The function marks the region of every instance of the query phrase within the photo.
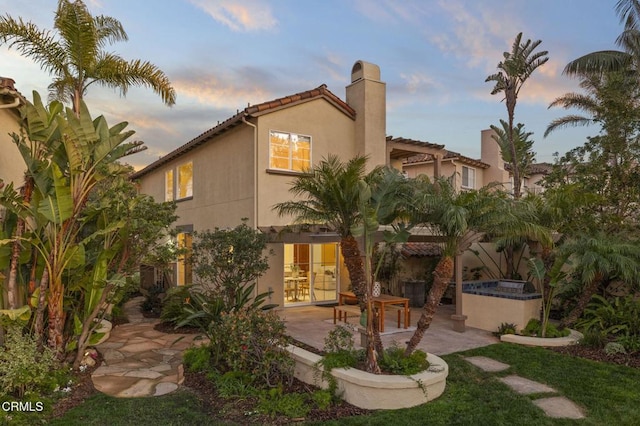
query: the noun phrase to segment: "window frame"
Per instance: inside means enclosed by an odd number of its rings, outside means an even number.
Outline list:
[[[461,188],[466,189],[475,189],[476,183],[476,168],[468,166],[462,165],[461,180]],[[472,171],[473,176],[472,180],[471,185],[468,184],[469,178],[469,172],[467,172],[467,184],[465,185],[464,173],[465,167],[468,171]]]
[[[193,161],[187,161],[187,162],[180,164],[176,166],[176,189],[174,192],[175,199],[176,201],[189,199],[193,198],[193,188],[194,174]],[[191,165],[190,187],[187,182],[185,191],[186,195],[182,196],[181,192],[182,190],[182,186],[180,170],[184,167]]]
[[[268,168],[269,170],[282,171],[297,173],[304,173],[305,169],[309,169],[313,163],[312,160],[312,153],[313,139],[311,135],[270,129],[268,137],[269,143],[269,160]],[[288,162],[288,168],[275,167],[273,163],[274,156],[272,150],[272,138],[276,133],[282,135],[287,135],[288,139],[288,154],[287,158]],[[293,155],[294,150],[292,149],[294,141],[292,136],[299,138],[304,138],[308,139],[309,151],[308,156],[308,160],[295,158]],[[298,169],[294,168],[294,161],[302,161],[300,162],[309,161],[305,168]],[[284,157],[277,157],[282,159],[286,158]]]
[[[174,168],[166,170],[164,176],[164,194],[165,202],[174,201],[175,197],[175,189]]]

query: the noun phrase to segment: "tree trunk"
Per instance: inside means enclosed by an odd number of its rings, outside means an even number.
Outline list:
[[[512,86],[512,88],[505,90],[505,98],[507,106],[509,126],[508,130],[509,132],[508,137],[511,154],[511,164],[514,183],[513,188],[513,197],[518,200],[521,196],[521,183],[520,172],[518,167],[517,156],[514,138],[513,137],[513,131],[514,115],[517,98],[516,88]]]
[[[367,307],[365,306],[367,297],[366,280],[364,269],[364,265],[359,247],[357,241],[353,236],[349,235],[349,236],[342,238],[340,244],[345,265],[348,271],[352,289],[359,303],[361,311],[362,311]]]
[[[48,268],[45,267],[40,281],[39,290],[39,295],[36,312],[36,315],[34,323],[34,330],[37,340],[39,347],[44,343],[44,313],[46,305],[46,297],[48,286],[49,281],[49,277]]]
[[[373,330],[374,324],[377,320],[377,316],[371,299],[368,299],[366,304],[367,306],[367,321],[366,334],[367,338],[366,359],[365,368],[367,372],[380,375],[381,371],[377,361],[377,353],[375,349],[375,340]]]
[[[433,273],[434,277],[433,284],[428,294],[426,302],[420,318],[417,324],[417,328],[410,340],[405,351],[405,356],[409,356],[414,351],[432,322],[434,316],[438,305],[448,286],[454,274],[454,259],[450,256],[444,254],[436,266]]]
[[[59,277],[56,277],[49,287],[48,308],[48,346],[55,352],[60,360],[64,354],[64,331],[65,317],[63,304],[64,294],[64,287]]]
[[[604,278],[600,275],[597,275],[595,279],[590,283],[586,285],[579,297],[576,305],[570,313],[560,321],[560,328],[563,328],[573,326],[582,314],[593,296],[597,291]]]
[[[17,309],[19,304],[18,299],[17,279],[19,264],[19,260],[21,252],[22,246],[20,239],[24,233],[25,229],[25,222],[23,218],[18,217],[15,234],[15,240],[12,245],[12,249],[9,275],[7,283],[7,296],[9,309]],[[26,205],[30,203],[33,190],[33,179],[25,175],[25,182],[21,191],[24,204]]]

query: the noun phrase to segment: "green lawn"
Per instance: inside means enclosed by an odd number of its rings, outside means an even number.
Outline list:
[[[329,424],[342,425],[391,425],[395,424],[412,425],[557,425],[571,424],[592,425],[612,424],[619,425],[637,425],[640,417],[640,370],[568,357],[541,348],[531,348],[508,344],[498,344],[443,357],[449,365],[450,371],[445,392],[440,398],[422,406],[404,410],[376,412],[368,416],[345,418]],[[50,424],[67,425],[129,425],[134,418],[138,423],[159,425],[188,424],[220,424],[214,419],[208,418],[196,398],[185,391],[163,397],[140,399],[118,399],[100,395],[71,411],[62,419]],[[582,407],[588,418],[578,421],[548,419],[531,401],[531,397],[518,395],[496,379],[509,374],[514,374],[549,385]],[[509,370],[499,373],[484,373],[461,358],[473,355],[487,356],[511,365]]]

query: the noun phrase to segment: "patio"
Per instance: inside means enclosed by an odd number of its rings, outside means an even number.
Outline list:
[[[451,317],[455,312],[455,305],[440,305],[432,323],[418,347],[426,352],[434,354],[439,356],[484,346],[499,342],[497,338],[487,331],[467,327],[464,333],[454,332]],[[324,339],[330,330],[334,328],[333,319],[333,305],[327,306],[313,306],[295,307],[278,310],[280,317],[284,319],[289,335],[295,339],[318,349],[322,349],[324,345]],[[380,335],[386,348],[395,341],[402,346],[411,338],[422,310],[414,307],[411,311],[410,329],[397,328],[397,322],[394,315],[387,316],[385,323],[385,332]],[[360,319],[354,315],[349,315],[348,324],[358,325]],[[360,342],[360,336],[355,336],[356,347]]]

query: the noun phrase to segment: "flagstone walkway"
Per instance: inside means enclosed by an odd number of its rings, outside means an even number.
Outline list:
[[[124,311],[130,323],[115,326],[106,342],[96,345],[103,357],[103,364],[92,373],[92,380],[96,389],[108,395],[119,397],[138,397],[163,395],[175,391],[184,380],[182,361],[182,354],[185,349],[199,342],[195,334],[168,334],[154,330],[154,326],[160,321],[156,319],[147,319],[142,315],[140,306],[145,297],[137,297],[124,304]]]
[[[509,375],[498,379],[517,393],[525,395],[536,394],[548,394],[547,396],[534,399],[532,401],[535,405],[542,409],[547,416],[553,418],[580,419],[585,417],[582,409],[572,401],[565,397],[558,395],[557,391],[545,384],[540,383],[515,375]],[[501,372],[510,368],[510,365],[497,361],[487,357],[477,356],[475,357],[467,357],[465,360],[486,372]]]

